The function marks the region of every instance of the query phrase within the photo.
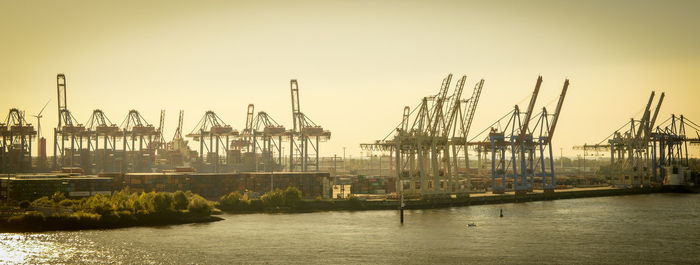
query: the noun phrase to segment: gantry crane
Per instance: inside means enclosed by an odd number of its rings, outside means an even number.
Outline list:
[[[652,167],[652,162],[655,158],[650,159],[651,134],[655,121],[664,98],[664,92],[661,96],[654,111],[653,118],[650,109],[656,92],[652,91],[644,110],[641,119],[638,120],[632,119],[609,136],[598,143],[591,145],[575,146],[574,149],[582,149],[584,154],[590,150],[597,152],[602,151],[610,151],[611,159],[611,164],[609,173],[612,184],[618,187],[632,187],[647,186],[651,185]],[[626,131],[619,131],[626,128]],[[602,143],[607,140],[607,144]]]
[[[184,117],[184,110],[180,110],[178,117],[178,124],[175,131],[174,135],[172,139],[166,146],[168,158],[172,166],[180,166],[190,162],[190,150],[186,140],[183,137],[182,133],[182,129]]]
[[[666,186],[679,186],[684,185],[697,187],[700,186],[700,178],[698,173],[693,171],[690,167],[688,145],[700,145],[700,126],[683,115],[672,114],[670,118],[660,124],[650,135],[652,142],[651,150],[652,166],[652,178]],[[692,131],[688,132],[687,129],[694,130],[694,136]],[[653,124],[653,118],[650,124]]]
[[[87,155],[89,160],[87,165],[84,168],[85,171],[95,173],[108,171],[117,169],[116,162],[116,144],[117,138],[123,135],[118,126],[110,121],[101,109],[95,109],[86,123],[86,134],[88,144]],[[100,150],[100,139],[102,139],[102,150]]]
[[[121,125],[123,136],[123,141],[122,172],[128,172],[145,171],[150,170],[154,162],[155,156],[155,151],[152,144],[154,140],[159,134],[153,125],[149,124],[137,110],[130,110],[128,114]],[[135,145],[138,139],[138,151]]]
[[[32,172],[32,158],[31,154],[32,146],[32,139],[37,133],[32,125],[26,121],[23,111],[13,108],[9,112],[4,122],[0,124],[0,136],[2,139],[0,151],[0,155],[2,166],[0,170],[4,173]]]
[[[533,143],[537,146],[536,155],[535,153],[536,161],[533,170],[533,174],[539,174],[544,192],[553,192],[555,187],[554,158],[552,151],[552,146],[551,142],[557,125],[569,84],[569,80],[566,79],[563,86],[562,91],[559,97],[558,102],[553,115],[548,114],[546,107],[544,106],[532,133],[534,135],[536,131],[538,136]]]
[[[508,181],[512,181],[515,192],[521,194],[534,190],[535,176],[541,176],[544,191],[551,191],[554,187],[554,171],[551,162],[551,141],[569,84],[569,79],[565,80],[555,113],[550,116],[544,107],[541,113],[536,115],[533,111],[542,82],[541,75],[537,80],[526,111],[522,112],[518,106],[514,106],[513,110],[496,121],[474,137],[475,140],[488,130],[488,135],[484,141],[476,141],[470,140],[467,145],[476,147],[481,160],[481,153],[491,151],[491,187],[493,193],[502,193],[506,190]],[[548,171],[545,163],[548,156],[550,160],[550,166]],[[535,125],[531,127],[531,121],[537,119]],[[534,131],[539,131],[539,135],[535,136]],[[549,147],[549,153],[543,152]]]
[[[395,133],[392,139],[388,139],[389,135],[383,139],[371,144],[361,144],[361,148],[365,150],[372,150],[387,151],[396,157],[395,165],[397,177],[402,184],[399,189],[406,185],[412,192],[419,192],[424,195],[436,195],[446,193],[463,193],[469,187],[468,183],[459,186],[455,185],[460,177],[466,176],[458,171],[460,152],[464,155],[467,162],[467,152],[465,141],[469,127],[467,119],[472,119],[483,84],[483,79],[476,83],[472,97],[466,100],[462,98],[463,88],[466,82],[466,76],[462,76],[456,83],[454,91],[448,97],[452,78],[452,73],[443,79],[438,93],[421,99],[420,104],[411,112],[411,107],[405,106],[401,121],[395,129]]]
[[[253,136],[253,146],[252,150],[254,159],[255,170],[272,171],[281,170],[282,162],[282,144],[283,136],[286,136],[285,127],[276,122],[273,118],[264,111],[259,111],[255,117],[251,125]],[[260,150],[262,161],[262,168],[260,168],[257,162],[257,150]],[[275,153],[278,156],[275,158]]]
[[[234,137],[239,135],[238,131],[233,129],[228,125],[212,111],[207,111],[192,131],[186,136],[200,142],[200,163],[203,169],[215,172],[219,172],[222,163],[220,154],[220,148],[225,149],[225,158],[223,163],[226,167],[230,167],[229,160],[229,150],[228,148],[230,137]],[[207,144],[207,138],[210,142]],[[207,153],[205,157],[205,148]]]
[[[60,167],[68,166],[72,167],[76,165],[75,161],[77,156],[78,163],[82,162],[80,151],[75,151],[76,147],[80,150],[82,149],[82,138],[85,132],[85,128],[81,123],[80,125],[68,109],[67,100],[67,93],[66,78],[64,74],[57,74],[57,95],[58,99],[57,103],[58,107],[58,125],[54,130],[54,151],[53,164],[55,169],[60,168],[57,160],[60,156]],[[70,140],[70,149],[65,149],[65,142]],[[66,156],[68,156],[69,160],[66,164]]]
[[[294,172],[298,165],[301,171],[309,171],[310,165],[315,167],[315,171],[319,171],[319,146],[321,141],[328,140],[331,135],[330,131],[324,129],[320,126],[316,124],[302,112],[300,108],[298,82],[294,78],[290,82],[290,86],[292,106],[293,126],[292,130],[287,132],[290,144],[289,170]],[[309,145],[311,147],[312,155],[309,154]]]

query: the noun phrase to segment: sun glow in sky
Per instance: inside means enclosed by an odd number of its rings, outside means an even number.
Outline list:
[[[56,73],[67,74],[68,108],[81,123],[85,123],[94,109],[102,109],[113,123],[120,124],[130,109],[138,109],[150,123],[157,124],[161,108],[166,110],[165,132],[167,140],[174,134],[179,109],[185,109],[184,133],[189,133],[208,109],[238,130],[243,129],[247,105],[253,102],[257,111],[265,111],[289,129],[292,125],[289,79],[299,80],[301,111],[333,134],[331,140],[320,147],[322,156],[342,155],[344,146],[349,154],[359,155],[359,144],[383,138],[400,120],[404,105],[415,107],[423,96],[437,93],[442,79],[449,73],[468,76],[465,96],[481,77],[486,80],[471,132],[477,133],[519,104],[524,109],[539,74],[544,80],[536,108],[547,105],[552,112],[565,78],[571,82],[553,143],[555,150],[563,147],[564,155],[576,155],[571,146],[599,142],[633,117],[638,118],[652,90],[667,93],[658,120],[663,121],[673,113],[686,115],[691,120],[700,121],[700,110],[697,106],[700,87],[700,2],[696,1],[1,1],[0,6],[0,110],[16,107],[34,116],[48,100],[52,100],[42,118],[43,134],[48,137],[57,122],[56,103]],[[49,151],[53,140],[48,138]]]

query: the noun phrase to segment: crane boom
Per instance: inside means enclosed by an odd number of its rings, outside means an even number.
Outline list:
[[[653,116],[650,121],[648,126],[647,127],[647,137],[650,136],[651,131],[652,131],[659,112],[661,106],[664,98],[665,97],[665,93],[662,92],[660,97],[656,108],[655,109]]]
[[[179,114],[178,123],[178,127],[177,125],[176,131],[173,138],[173,142],[176,140],[184,138],[182,136],[182,129],[184,113],[184,110],[180,110]]]
[[[245,128],[244,132],[247,133],[252,134],[253,127],[254,109],[254,104],[249,104],[247,110],[247,114]]]
[[[444,128],[443,132],[443,136],[446,137],[455,130],[453,130],[454,122],[456,124],[457,114],[460,110],[461,101],[461,97],[464,85],[467,77],[464,74],[458,81],[455,87],[455,91],[453,95],[453,99],[452,103],[449,107],[447,116],[448,120]]]
[[[404,108],[402,122],[401,129],[403,132],[407,132],[408,128],[409,118],[410,112],[410,108],[409,106],[405,106]]]
[[[66,78],[64,74],[57,74],[57,94],[58,102],[57,101],[58,108],[58,125],[59,129],[64,125],[72,125],[72,121],[69,113],[67,107],[66,82]]]
[[[542,77],[540,75],[537,80],[536,85],[529,103],[524,121],[524,125],[523,123],[520,134],[518,138],[518,142],[522,142],[525,136],[528,132],[529,122],[532,115],[532,111],[534,110],[534,106],[539,92],[542,81]]]
[[[161,110],[159,124],[158,131],[162,132],[163,126],[164,126],[165,110]]]
[[[297,132],[301,131],[301,120],[297,120],[300,118],[298,118],[300,111],[299,99],[298,84],[296,79],[294,79],[290,80],[291,97],[292,103],[293,124],[294,126],[292,131]]]
[[[483,87],[484,81],[484,79],[481,79],[475,86],[470,102],[467,113],[468,117],[467,119],[467,123],[465,128],[463,128],[463,132],[465,140],[467,139],[468,135],[473,119],[475,112],[480,96]]]
[[[439,125],[441,122],[444,123],[443,110],[443,105],[448,91],[452,76],[450,73],[443,81],[441,89],[439,93],[433,106],[432,114],[430,118],[430,135],[436,136]]]
[[[545,144],[550,144],[558,121],[564,99],[569,85],[569,81],[570,80],[566,79],[560,96],[558,101],[553,120],[548,133],[547,140]]]
[[[638,138],[642,137],[641,136],[642,131],[648,124],[650,113],[650,108],[654,97],[656,92],[652,91],[650,97],[646,106],[644,110],[644,113],[642,119],[640,120],[640,124],[634,137]]]

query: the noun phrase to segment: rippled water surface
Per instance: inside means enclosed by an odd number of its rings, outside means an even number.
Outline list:
[[[503,263],[556,264],[588,263],[633,264],[647,263],[700,264],[700,194],[653,194],[642,195],[578,199],[427,210],[406,211],[405,224],[400,226],[398,211],[335,212],[299,214],[264,214],[224,215],[225,220],[216,223],[90,231],[17,234],[0,234],[0,264],[59,264],[64,263],[169,264],[293,263],[303,264],[316,263],[337,264],[360,263],[432,264],[437,263]],[[498,217],[500,208],[505,213],[503,218]],[[474,221],[477,227],[466,227]]]

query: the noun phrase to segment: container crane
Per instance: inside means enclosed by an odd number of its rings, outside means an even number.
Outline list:
[[[153,125],[149,124],[137,110],[130,110],[128,114],[121,125],[123,136],[123,144],[122,171],[133,172],[143,170],[150,170],[151,166],[153,165],[155,154],[153,147],[154,138],[158,137],[159,134]],[[130,152],[130,156],[131,166],[129,167],[129,160],[127,156]],[[136,148],[136,141],[138,138],[138,151]],[[129,145],[129,139],[131,140]]]
[[[292,130],[288,132],[290,143],[290,153],[289,170],[293,172],[298,164],[303,172],[308,171],[310,165],[315,167],[315,171],[319,171],[319,146],[321,140],[326,140],[330,138],[331,133],[315,123],[300,110],[298,82],[295,78],[290,81],[290,87],[292,106],[293,126]],[[313,152],[314,160],[310,160],[309,149],[310,145]],[[315,145],[312,140],[315,139]]]
[[[76,152],[76,141],[78,141],[78,146],[79,150],[82,149],[82,137],[85,131],[85,127],[81,124],[78,123],[69,110],[67,103],[67,91],[66,78],[64,74],[57,74],[57,91],[58,121],[58,125],[54,130],[54,155],[53,160],[54,168],[58,170],[59,166],[57,160],[60,156],[60,166],[63,167],[68,166],[72,167],[75,165],[74,161],[78,156],[78,161],[83,161],[80,157],[80,152]],[[65,145],[66,140],[70,140],[70,148],[67,155],[67,151]],[[69,160],[67,164],[66,163],[65,158],[68,154]]]
[[[226,152],[225,156],[226,166],[229,166],[229,154],[228,145],[230,137],[234,137],[239,135],[239,132],[228,125],[217,115],[212,111],[207,111],[205,114],[195,127],[192,132],[187,135],[187,137],[191,137],[195,141],[200,141],[200,162],[202,166],[211,165],[213,172],[219,172],[220,169],[221,159],[219,152],[221,146]],[[207,152],[206,159],[204,154],[205,148]],[[207,138],[209,141],[208,145],[206,142]]]
[[[87,153],[89,160],[85,170],[89,172],[93,167],[97,171],[91,173],[103,172],[109,170],[116,170],[116,145],[117,137],[123,135],[118,126],[112,123],[101,109],[95,109],[86,123],[86,134],[88,146]],[[99,147],[101,137],[103,143],[101,153]],[[111,163],[108,163],[109,158],[111,158]]]

